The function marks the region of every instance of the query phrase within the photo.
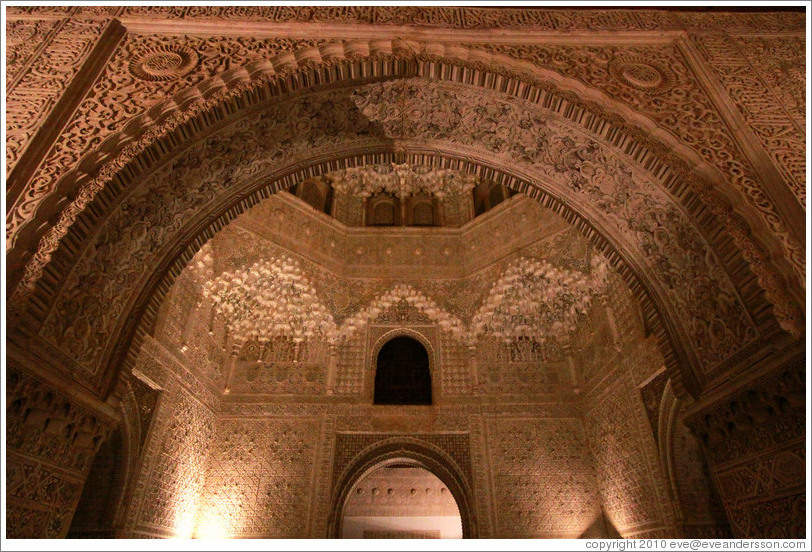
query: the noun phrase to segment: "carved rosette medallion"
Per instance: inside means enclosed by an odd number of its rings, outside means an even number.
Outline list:
[[[188,47],[177,45],[161,45],[141,52],[130,62],[129,69],[134,76],[142,80],[151,81],[167,81],[179,78],[187,74],[198,64],[198,54]]]
[[[615,80],[624,86],[650,93],[661,93],[671,89],[675,81],[675,75],[669,68],[662,64],[642,56],[624,56],[613,59],[609,64],[608,70]]]

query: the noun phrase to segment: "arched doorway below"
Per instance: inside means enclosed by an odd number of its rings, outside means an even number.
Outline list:
[[[341,537],[355,539],[383,538],[426,539],[436,538],[449,539],[462,538],[463,532],[459,508],[451,492],[438,477],[417,463],[406,459],[396,459],[387,462],[374,469],[355,484],[348,496],[342,512],[341,527]]]

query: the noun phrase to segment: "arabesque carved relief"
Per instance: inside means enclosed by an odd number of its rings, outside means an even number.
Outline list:
[[[10,21],[12,33],[6,37],[10,42],[6,57],[9,68],[7,75],[7,128],[6,159],[8,176],[57,102],[64,94],[70,82],[88,58],[90,52],[109,23],[107,20],[90,20],[68,19],[60,21]]]
[[[806,247],[798,224],[806,209],[804,14],[799,10],[767,11],[349,6],[10,6],[6,13],[8,210],[7,537],[16,538],[111,536],[134,538],[322,538],[335,535],[342,513],[393,514],[410,501],[439,516],[448,512],[452,490],[467,536],[502,538],[657,538],[802,537],[806,471],[803,345]],[[426,405],[373,404],[378,351],[395,336],[412,336],[428,351],[433,401]],[[431,500],[411,483],[354,487],[381,459],[428,469],[442,480]],[[427,530],[369,530],[368,537],[438,536]]]
[[[753,170],[739,148],[711,99],[698,83],[690,67],[676,45],[640,48],[547,46],[481,45],[469,45],[529,62],[535,65],[574,77],[588,85],[604,92],[611,98],[633,107],[676,136],[709,163],[717,168],[760,214],[766,224],[781,240],[790,260],[794,265],[799,278],[804,278],[805,269],[800,262],[804,256],[803,246],[793,239]],[[719,40],[713,36],[707,40]]]
[[[713,253],[685,216],[664,193],[594,139],[579,136],[552,115],[541,110],[524,111],[518,104],[492,96],[482,98],[473,91],[417,81],[360,87],[348,97],[340,92],[320,93],[308,99],[273,106],[256,118],[239,120],[220,138],[210,138],[201,159],[193,151],[177,159],[154,175],[118,206],[116,215],[109,219],[64,285],[60,296],[41,334],[71,346],[91,378],[99,372],[99,356],[105,346],[99,336],[115,334],[112,328],[101,330],[122,314],[121,294],[155,251],[159,250],[193,213],[206,208],[235,179],[260,174],[285,152],[294,158],[343,140],[362,144],[371,140],[358,132],[377,124],[385,136],[448,142],[461,150],[460,137],[471,136],[496,158],[534,170],[544,182],[555,183],[556,189],[566,197],[589,202],[599,219],[616,226],[634,240],[628,244],[649,262],[656,277],[674,303],[695,346],[695,354],[709,367],[730,355],[756,335],[751,321]],[[450,117],[424,128],[424,119],[410,119],[406,113],[415,107],[434,112],[439,101]],[[399,106],[402,94],[414,95],[403,114],[398,108],[384,110],[380,121],[372,110],[379,104]],[[311,130],[284,130],[299,120],[310,120]],[[102,290],[88,297],[81,289],[99,283]],[[189,181],[190,186],[176,186],[179,177]],[[294,143],[284,136],[298,136]],[[119,299],[108,298],[113,291]]]

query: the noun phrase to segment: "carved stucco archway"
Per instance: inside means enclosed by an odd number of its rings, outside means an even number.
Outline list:
[[[216,132],[249,133],[258,110],[270,107],[266,101],[289,90],[345,79],[350,83],[380,74],[412,75],[430,72],[440,93],[460,89],[472,97],[501,94],[502,104],[519,111],[538,108],[538,101],[566,134],[579,133],[583,142],[572,144],[570,169],[580,174],[587,157],[608,152],[618,171],[641,177],[662,200],[674,206],[671,216],[683,219],[702,241],[719,219],[696,201],[691,185],[707,190],[696,178],[661,161],[642,135],[635,140],[614,131],[608,142],[593,130],[604,125],[572,96],[512,78],[498,77],[472,84],[457,85],[450,82],[475,80],[471,75],[496,75],[472,68],[483,62],[433,64],[431,54],[409,60],[389,59],[385,51],[362,62],[329,64],[295,73],[291,68],[306,62],[285,58],[281,79],[273,80],[273,64],[247,66],[230,73],[232,89],[222,86],[202,101],[189,91],[186,95],[190,108],[174,112],[166,129],[159,126],[173,109],[157,109],[148,123],[156,124],[151,132],[140,134],[134,121],[130,133],[141,140],[122,149],[123,137],[114,147],[106,143],[98,152],[110,150],[106,157],[116,157],[95,180],[80,186],[81,179],[64,182],[79,198],[62,212],[60,222],[46,235],[10,305],[18,313],[28,296],[26,287],[36,285],[26,318],[37,328],[46,318],[59,294],[68,290],[101,219],[109,225],[96,234],[95,252],[106,244],[98,236],[110,231],[111,210],[147,192],[147,185],[134,190],[133,183],[142,184],[163,170],[190,171],[182,160],[197,148],[216,160],[216,153],[205,149],[217,146]],[[182,228],[175,226],[161,243],[150,243],[151,254],[158,251],[151,274],[138,280],[137,291],[106,314],[116,321],[126,320],[125,325],[103,334],[116,336],[113,346],[97,353],[89,371],[81,358],[74,368],[104,395],[110,391],[115,375],[104,371],[106,366],[119,365],[135,339],[148,333],[159,301],[182,266],[211,235],[235,216],[269,194],[312,176],[347,166],[395,160],[449,166],[493,177],[542,201],[575,224],[608,255],[640,299],[647,317],[654,320],[661,342],[675,345],[673,352],[664,351],[675,382],[679,382],[686,366],[697,368],[702,360],[681,345],[692,343],[686,331],[681,330],[673,300],[647,275],[655,273],[650,262],[629,250],[620,233],[572,190],[555,181],[555,167],[545,175],[497,154],[479,152],[449,140],[406,140],[383,133],[375,139],[359,135],[321,149],[307,143],[306,131],[297,136],[305,146],[300,155],[270,156],[243,164],[250,168],[242,174],[233,165],[214,167],[222,189],[211,186],[208,204],[167,218],[170,224],[186,221]],[[752,240],[742,253],[736,245],[748,236],[747,225],[740,221],[736,241],[716,227],[706,251],[723,249],[727,254],[715,264],[735,297],[738,293],[724,271],[739,265],[742,254],[761,255]],[[748,310],[759,313],[759,319],[749,321],[753,334],[776,329],[752,272],[738,268],[736,286],[749,290],[739,306],[747,326]],[[768,266],[768,276],[772,275],[771,299],[782,319],[792,321],[797,309],[787,296],[776,298],[783,290],[781,280]],[[135,236],[133,227],[126,228],[134,242],[153,239],[157,226],[140,226]],[[295,102],[351,88],[337,88],[279,101]],[[688,373],[687,387],[695,393],[702,387],[695,374]],[[154,195],[164,200],[163,208],[184,203],[182,198]],[[455,65],[467,71],[469,77],[442,75]],[[65,314],[56,304],[56,324]],[[312,117],[306,116],[287,121],[294,125]],[[379,85],[397,87],[398,80]],[[764,270],[767,263],[757,263],[757,270]],[[362,68],[359,75],[346,68]],[[106,156],[97,152],[95,163]],[[85,209],[91,201],[98,209]],[[179,97],[174,108],[185,102]]]
[[[358,482],[373,471],[388,464],[406,459],[416,463],[436,476],[445,484],[457,503],[462,523],[463,538],[479,538],[479,529],[472,487],[465,474],[452,458],[437,447],[425,441],[405,436],[401,437],[394,436],[378,442],[359,453],[336,477],[330,500],[331,507],[329,516],[327,538],[339,538],[341,534],[342,511],[350,492]]]
[[[550,103],[561,101],[587,109],[594,118],[586,123],[598,127],[609,125],[614,133],[633,140],[632,149],[658,159],[680,172],[693,171],[692,177],[708,181],[692,183],[701,197],[729,224],[733,206],[747,228],[760,235],[768,228],[782,235],[791,261],[802,272],[805,250],[789,246],[770,200],[750,183],[747,194],[752,204],[694,149],[700,145],[681,143],[672,132],[604,92],[532,61],[535,55],[530,51],[506,49],[517,58],[477,46],[397,40],[314,41],[289,41],[290,47],[307,46],[224,72],[188,88],[138,114],[110,134],[73,169],[52,173],[28,189],[11,189],[10,203],[14,204],[7,217],[9,260],[12,283],[36,240],[43,237],[37,256],[47,256],[74,218],[117,172],[146,152],[150,163],[157,153],[148,151],[156,142],[207,111],[206,119],[183,131],[187,137],[216,122],[224,114],[216,112],[230,99],[238,101],[237,111],[257,101],[335,82],[420,75],[499,90],[525,99],[533,94],[535,85],[557,96]],[[760,249],[782,258],[779,242],[759,244]],[[658,61],[649,68],[652,74],[671,72]],[[623,58],[612,61],[613,72],[622,74]],[[750,243],[746,235],[736,235],[738,244]],[[628,61],[637,68],[641,61],[633,56]],[[646,85],[644,97],[654,90]],[[580,112],[573,119],[583,123]],[[667,77],[662,85],[673,85]],[[621,96],[628,97],[628,88]],[[755,213],[760,210],[764,220]]]

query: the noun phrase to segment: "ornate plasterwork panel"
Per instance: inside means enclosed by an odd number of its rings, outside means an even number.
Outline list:
[[[176,22],[215,22],[242,24],[253,22],[274,23],[313,23],[372,24],[386,26],[410,26],[440,29],[496,29],[562,31],[605,31],[688,30],[706,32],[726,32],[803,31],[804,19],[801,13],[723,13],[680,12],[639,8],[632,10],[602,9],[574,10],[556,9],[538,9],[453,7],[361,6],[89,6],[66,7],[57,6],[13,6],[9,8],[9,15],[46,15],[119,16],[127,22],[158,17]]]
[[[471,394],[473,385],[470,362],[471,358],[471,352],[467,344],[463,343],[452,332],[440,331],[441,376],[442,394],[450,396],[462,396]]]
[[[55,19],[19,19],[7,21],[5,38],[6,44],[6,86],[7,91],[13,90],[13,84],[20,78],[27,67],[36,57],[37,53],[52,35],[51,33],[58,29],[62,21]]]
[[[381,116],[373,110],[382,100],[389,105],[405,105],[402,109],[387,110],[379,122],[388,134],[408,139],[420,137],[422,142],[456,141],[465,136],[473,143],[510,163],[516,163],[536,171],[542,181],[560,183],[564,196],[571,194],[574,202],[589,201],[595,208],[596,219],[621,227],[627,238],[647,256],[656,256],[658,266],[652,267],[672,294],[686,291],[685,303],[676,306],[681,319],[699,322],[690,332],[700,358],[706,363],[716,363],[739,346],[735,343],[756,337],[747,315],[741,307],[737,307],[739,321],[700,322],[688,313],[706,300],[699,300],[699,287],[714,286],[708,272],[715,272],[724,281],[721,268],[699,234],[691,229],[690,221],[668,196],[651,183],[643,184],[648,179],[607,151],[598,142],[567,129],[553,117],[541,111],[522,111],[515,102],[493,100],[489,105],[478,104],[469,90],[458,92],[439,84],[429,84],[426,90],[414,83],[388,84],[361,88],[355,94],[357,106],[369,117]],[[418,109],[423,112],[448,114],[424,128],[425,118],[411,119],[408,113]],[[706,294],[731,306],[738,302],[735,291],[727,284],[729,299],[721,299],[726,294]],[[718,302],[713,308],[714,317],[724,312],[734,313]],[[713,335],[712,327],[734,331],[726,337]],[[678,257],[686,263],[678,268],[674,263]],[[727,347],[716,339],[731,340]]]
[[[558,340],[574,331],[578,319],[586,313],[594,296],[603,292],[606,287],[609,269],[604,259],[596,255],[590,261],[590,273],[561,269],[544,260],[521,258],[511,263],[494,284],[487,298],[474,316],[471,329],[473,334],[491,336],[508,342],[531,337],[541,345],[551,338]]]
[[[596,491],[595,473],[587,451],[586,435],[579,420],[486,419],[487,437],[490,448],[490,461],[497,521],[496,535],[503,538],[578,538],[600,514],[600,499]]]
[[[129,34],[108,64],[106,68],[44,159],[36,175],[29,184],[30,189],[7,213],[7,238],[12,240],[17,227],[55,187],[59,179],[69,170],[74,169],[83,156],[100,145],[128,121],[147,112],[150,107],[208,78],[252,60],[269,58],[282,52],[315,44],[313,40],[271,39],[145,35]],[[74,49],[83,43],[69,36],[67,42]],[[60,74],[54,68],[49,73]]]
[[[151,341],[151,346],[143,349],[137,367],[138,371],[162,387],[162,395],[154,415],[155,419],[142,454],[141,468],[136,477],[132,498],[126,512],[125,531],[126,536],[171,537],[190,537],[194,528],[195,516],[200,500],[199,494],[204,482],[205,467],[215,429],[215,413],[198,399],[203,389],[199,383],[190,390],[187,382],[180,377],[165,353],[161,354],[160,345]]]
[[[228,384],[230,394],[256,394],[260,393],[283,394],[323,394],[327,388],[328,366],[335,351],[326,341],[313,339],[295,342],[293,338],[279,336],[266,341],[253,340],[246,343],[237,356]]]
[[[806,160],[805,155],[806,135],[805,110],[806,100],[805,57],[807,49],[804,38],[799,36],[754,36],[696,35],[691,37],[699,47],[746,121],[781,172],[801,204],[806,206]]]
[[[8,507],[5,512],[8,538],[64,538],[68,530],[71,518],[79,500],[83,484],[101,444],[112,433],[113,421],[90,407],[77,402],[71,395],[10,365],[6,377],[5,445],[6,495]]]
[[[722,400],[687,416],[686,423],[701,444],[724,505],[734,536],[749,536],[763,538],[792,538],[804,535],[803,516],[799,515],[806,506],[805,490],[808,473],[806,468],[805,429],[808,413],[805,384],[808,377],[805,350],[784,359],[769,373],[730,394]]]
[[[677,45],[636,47],[588,47],[490,44],[486,45],[469,45],[530,62],[535,65],[573,77],[648,116],[662,128],[672,133],[701,156],[705,161],[718,168],[735,190],[741,193],[760,214],[769,229],[780,237],[800,279],[804,278],[805,270],[802,259],[806,256],[804,247],[792,238],[790,233],[747,159],[737,146],[732,132],[696,78]],[[789,162],[791,166],[799,165],[797,160]],[[791,153],[795,157],[803,154]]]
[[[226,272],[203,284],[203,301],[209,300],[216,316],[225,317],[229,343],[237,349],[251,339],[264,343],[277,337],[288,338],[299,343],[311,339],[335,339],[337,329],[332,316],[319,300],[315,290],[297,262],[286,255],[255,263],[249,267],[242,266],[233,272]]]
[[[116,334],[110,325],[121,319],[126,303],[126,289],[132,288],[144,265],[154,262],[156,252],[199,210],[209,208],[234,179],[260,175],[285,155],[289,159],[313,155],[316,149],[370,143],[369,132],[425,144],[442,144],[466,152],[474,142],[499,163],[524,168],[571,201],[589,206],[595,220],[626,236],[623,244],[646,262],[655,281],[662,287],[695,346],[694,352],[707,371],[756,335],[753,325],[715,256],[680,208],[642,173],[622,161],[610,147],[579,133],[552,114],[494,94],[417,79],[405,82],[361,86],[348,97],[344,91],[330,91],[268,107],[264,112],[239,121],[203,144],[202,159],[195,150],[185,153],[144,181],[144,185],[119,204],[64,284],[61,295],[42,330],[42,335],[71,350],[92,377],[98,377],[100,355],[104,348],[102,336]],[[418,108],[429,113],[449,113],[425,127],[426,118],[412,119],[407,114]],[[307,120],[310,129],[292,128]]]
[[[370,305],[344,321],[339,331],[341,336],[348,336],[357,331],[362,330],[370,321],[405,323],[412,322],[437,324],[442,331],[451,333],[458,339],[465,340],[468,333],[460,320],[440,307],[430,298],[407,284],[402,284],[396,286],[387,292],[375,298]],[[401,309],[410,309],[417,310],[418,316],[422,315],[423,321],[407,314],[400,316],[390,311]],[[386,315],[395,314],[391,318]]]
[[[195,535],[202,537],[302,538],[307,536],[308,516],[314,457],[318,446],[319,420],[300,417],[296,419],[275,418],[247,421],[243,419],[226,418],[219,421],[205,470],[205,483],[201,492],[200,507],[197,513]]]
[[[396,435],[384,433],[341,433],[336,433],[336,440],[333,464],[333,484],[335,484],[344,471],[362,452],[380,442],[391,438]],[[443,451],[458,467],[463,475],[470,480],[472,472],[469,435],[465,433],[428,433],[426,434],[398,435],[401,437],[425,442]]]
[[[50,254],[47,250],[53,245],[55,239],[58,240],[60,233],[65,229],[63,228],[47,239],[44,243],[42,251],[40,251],[40,256],[44,256],[29,266],[27,270],[31,272],[30,277],[37,278],[41,267],[36,265]],[[740,231],[739,226],[733,225],[736,232],[736,238],[740,243],[748,252],[748,260],[763,260],[763,256],[757,250],[753,251],[751,243],[745,232]],[[767,268],[763,270],[760,261],[757,265],[760,278],[771,291],[771,293],[776,294],[777,301],[782,302],[788,298],[781,294],[781,290],[773,289],[774,277]],[[797,247],[790,250],[790,259],[794,262],[798,270],[803,271],[803,264],[801,260],[803,256],[803,251]],[[87,197],[77,203],[72,209],[72,213],[64,213],[63,222],[69,225],[78,210],[82,209]],[[734,17],[729,19],[730,23],[734,25],[739,24],[748,25],[752,25],[754,20],[743,18]],[[778,316],[796,319],[796,314],[788,312],[791,308],[784,305],[776,312],[782,313]],[[630,75],[635,72],[643,74],[647,71],[639,64],[634,63]],[[630,82],[641,82],[645,83],[647,77],[638,75],[636,78],[632,75]],[[730,213],[722,209],[719,214],[726,220],[730,220]],[[766,16],[763,19],[765,23],[774,26],[773,20]],[[90,191],[91,197],[96,191]],[[177,56],[178,60],[184,56]],[[620,75],[625,74],[622,70]],[[172,109],[168,104],[166,107]],[[629,80],[625,76],[623,79]],[[699,27],[703,27],[704,24]]]
[[[8,69],[7,73],[6,150],[7,175],[11,172],[36,133],[40,129],[56,103],[64,94],[70,82],[82,67],[99,38],[109,24],[109,20],[86,20],[70,18],[65,20],[9,20],[6,31]]]
[[[414,195],[431,195],[441,198],[448,195],[459,195],[471,191],[480,179],[475,176],[447,169],[437,169],[427,166],[415,166],[408,163],[397,164],[393,163],[361,167],[350,168],[334,172],[329,180],[336,191],[359,197],[368,197],[375,194],[387,193],[402,198]]]
[[[475,352],[477,391],[483,395],[522,395],[551,394],[559,392],[567,375],[568,363],[557,343],[550,340],[544,341],[541,336],[531,337],[526,336],[507,341],[495,338],[484,338],[478,341]]]
[[[604,510],[609,520],[620,533],[625,536],[648,530],[663,528],[666,522],[663,516],[663,503],[654,483],[656,464],[652,465],[645,459],[649,452],[641,436],[641,430],[646,430],[644,416],[636,416],[636,409],[629,406],[629,393],[622,390],[624,385],[616,380],[604,383],[601,390],[588,396],[589,405],[584,415],[584,423],[586,438],[596,465],[597,482],[603,501]]]
[[[472,394],[533,395],[567,392],[571,377],[569,363],[562,349],[578,323],[587,321],[592,299],[582,301],[591,281],[608,290],[610,271],[586,240],[571,229],[544,236],[510,253],[494,263],[490,245],[481,239],[506,228],[498,220],[521,216],[525,223],[556,225],[549,212],[528,198],[503,205],[491,218],[452,233],[442,231],[447,238],[482,246],[468,252],[456,252],[449,261],[472,267],[473,273],[461,280],[446,280],[440,267],[420,266],[391,273],[399,278],[351,278],[339,276],[342,266],[327,258],[314,262],[323,228],[332,226],[328,219],[308,209],[298,211],[295,204],[275,196],[241,216],[210,240],[177,278],[161,309],[155,338],[197,372],[215,394],[227,389],[231,396],[262,394],[268,396],[333,393],[341,396],[371,394],[370,373],[374,372],[375,347],[387,332],[413,330],[426,337],[437,359],[434,380],[438,395],[463,396]],[[328,315],[342,321],[318,334],[297,337],[290,331],[277,332],[274,325],[262,317],[272,301],[281,314],[305,295],[312,304],[327,305]],[[496,287],[514,299],[498,301],[510,310],[533,298],[544,317],[525,329],[502,315],[502,337],[475,331],[472,319],[483,319],[483,309],[496,305],[493,298]],[[293,253],[279,243],[287,234],[286,227],[262,227],[270,214],[313,230]],[[246,340],[233,338],[235,323],[251,319],[255,333]],[[234,305],[233,314],[214,306],[204,294],[220,294]],[[365,247],[385,245],[392,228],[369,234]],[[299,305],[293,321],[316,314],[320,309]],[[535,287],[522,280],[521,275],[534,277],[537,271],[541,278]],[[576,295],[584,312],[569,312]],[[579,335],[592,335],[596,327],[579,331]],[[274,291],[276,284],[289,286],[285,292]],[[506,275],[521,276],[508,285]],[[425,230],[425,237],[441,230]],[[612,280],[612,290],[623,284]],[[596,348],[596,356],[603,359],[604,353]],[[518,264],[527,269],[515,274]],[[296,212],[305,217],[290,219]],[[562,319],[573,327],[563,328]],[[605,367],[597,360],[597,371]],[[334,234],[330,240],[344,239]]]

